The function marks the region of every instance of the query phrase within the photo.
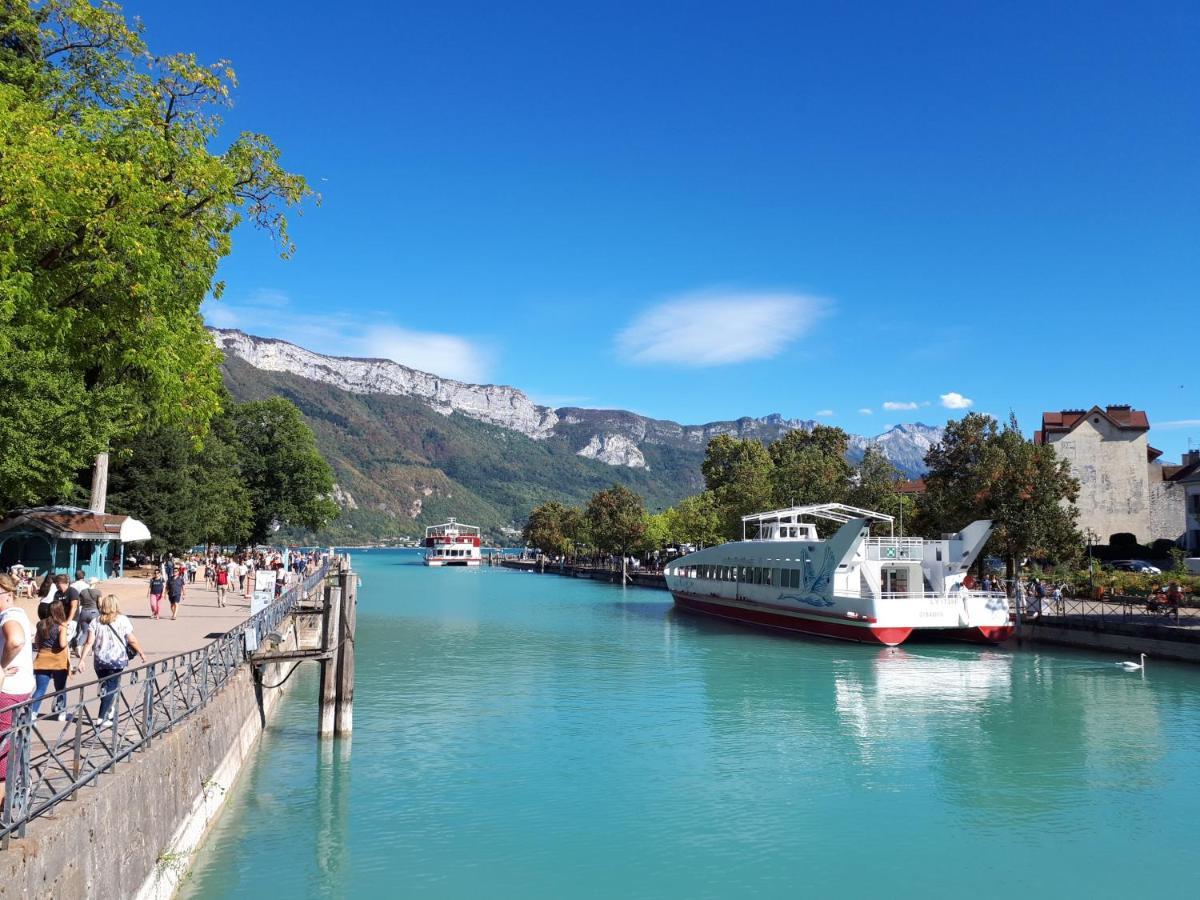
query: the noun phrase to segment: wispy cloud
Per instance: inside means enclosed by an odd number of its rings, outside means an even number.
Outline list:
[[[818,411],[814,414],[818,417],[830,417],[834,416],[834,411],[830,409],[823,409]]]
[[[1183,419],[1181,420],[1174,420],[1152,423],[1154,428],[1172,430],[1200,428],[1200,419]]]
[[[918,409],[921,404],[911,401],[885,401],[882,405],[883,409],[889,411],[909,411]]]
[[[862,415],[873,415],[873,410],[870,408],[861,408],[857,411]]]
[[[945,408],[954,410],[969,409],[973,404],[973,400],[964,396],[960,393],[951,391],[940,396],[941,405]]]
[[[385,358],[406,366],[448,378],[470,382],[487,382],[496,360],[493,351],[480,341],[459,335],[411,330],[384,320],[368,321],[342,313],[313,314],[294,311],[286,293],[272,289],[261,289],[236,302],[206,300],[202,310],[206,323],[217,328],[237,328],[251,334],[285,340],[314,351],[329,355]]]
[[[644,311],[615,337],[619,357],[632,364],[662,364],[698,367],[718,366],[775,357],[790,343],[808,333],[819,320],[830,312],[833,304],[822,298],[794,293],[723,292],[711,291],[679,296]]]

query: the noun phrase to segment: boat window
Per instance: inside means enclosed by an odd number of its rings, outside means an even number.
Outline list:
[[[794,568],[790,573],[790,587],[796,589],[800,588],[800,570]]]

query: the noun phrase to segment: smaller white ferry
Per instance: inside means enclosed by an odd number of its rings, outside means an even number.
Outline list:
[[[447,523],[427,527],[424,541],[425,555],[424,561],[426,566],[478,566],[482,564],[480,528],[457,523],[453,517]]]
[[[994,644],[1009,638],[1014,627],[1005,593],[975,590],[968,572],[992,532],[992,522],[982,519],[940,540],[890,536],[870,537],[870,522],[894,523],[889,515],[839,504],[818,504],[743,516],[743,539],[696,551],[670,563],[665,572],[667,584],[678,608],[749,624],[894,647],[916,633]],[[824,541],[817,536],[815,517],[841,524],[839,530]]]

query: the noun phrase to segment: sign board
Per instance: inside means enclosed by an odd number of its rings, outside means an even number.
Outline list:
[[[276,573],[272,570],[256,570],[255,577],[254,589],[251,599],[251,616],[266,608],[274,600],[275,592]]]

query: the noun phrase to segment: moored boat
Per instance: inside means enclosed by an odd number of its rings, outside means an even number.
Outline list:
[[[462,525],[452,518],[446,523],[427,527],[424,543],[425,551],[424,563],[428,566],[480,566],[482,561],[480,528],[474,526]]]
[[[1013,625],[1006,594],[973,589],[967,576],[993,529],[990,521],[980,520],[940,540],[870,535],[871,521],[893,525],[892,516],[840,504],[818,504],[743,516],[743,539],[696,551],[670,563],[664,573],[676,605],[684,610],[750,624],[868,643],[896,646],[915,634],[997,644],[1011,636]],[[823,519],[841,525],[834,535],[822,540],[812,519]]]

